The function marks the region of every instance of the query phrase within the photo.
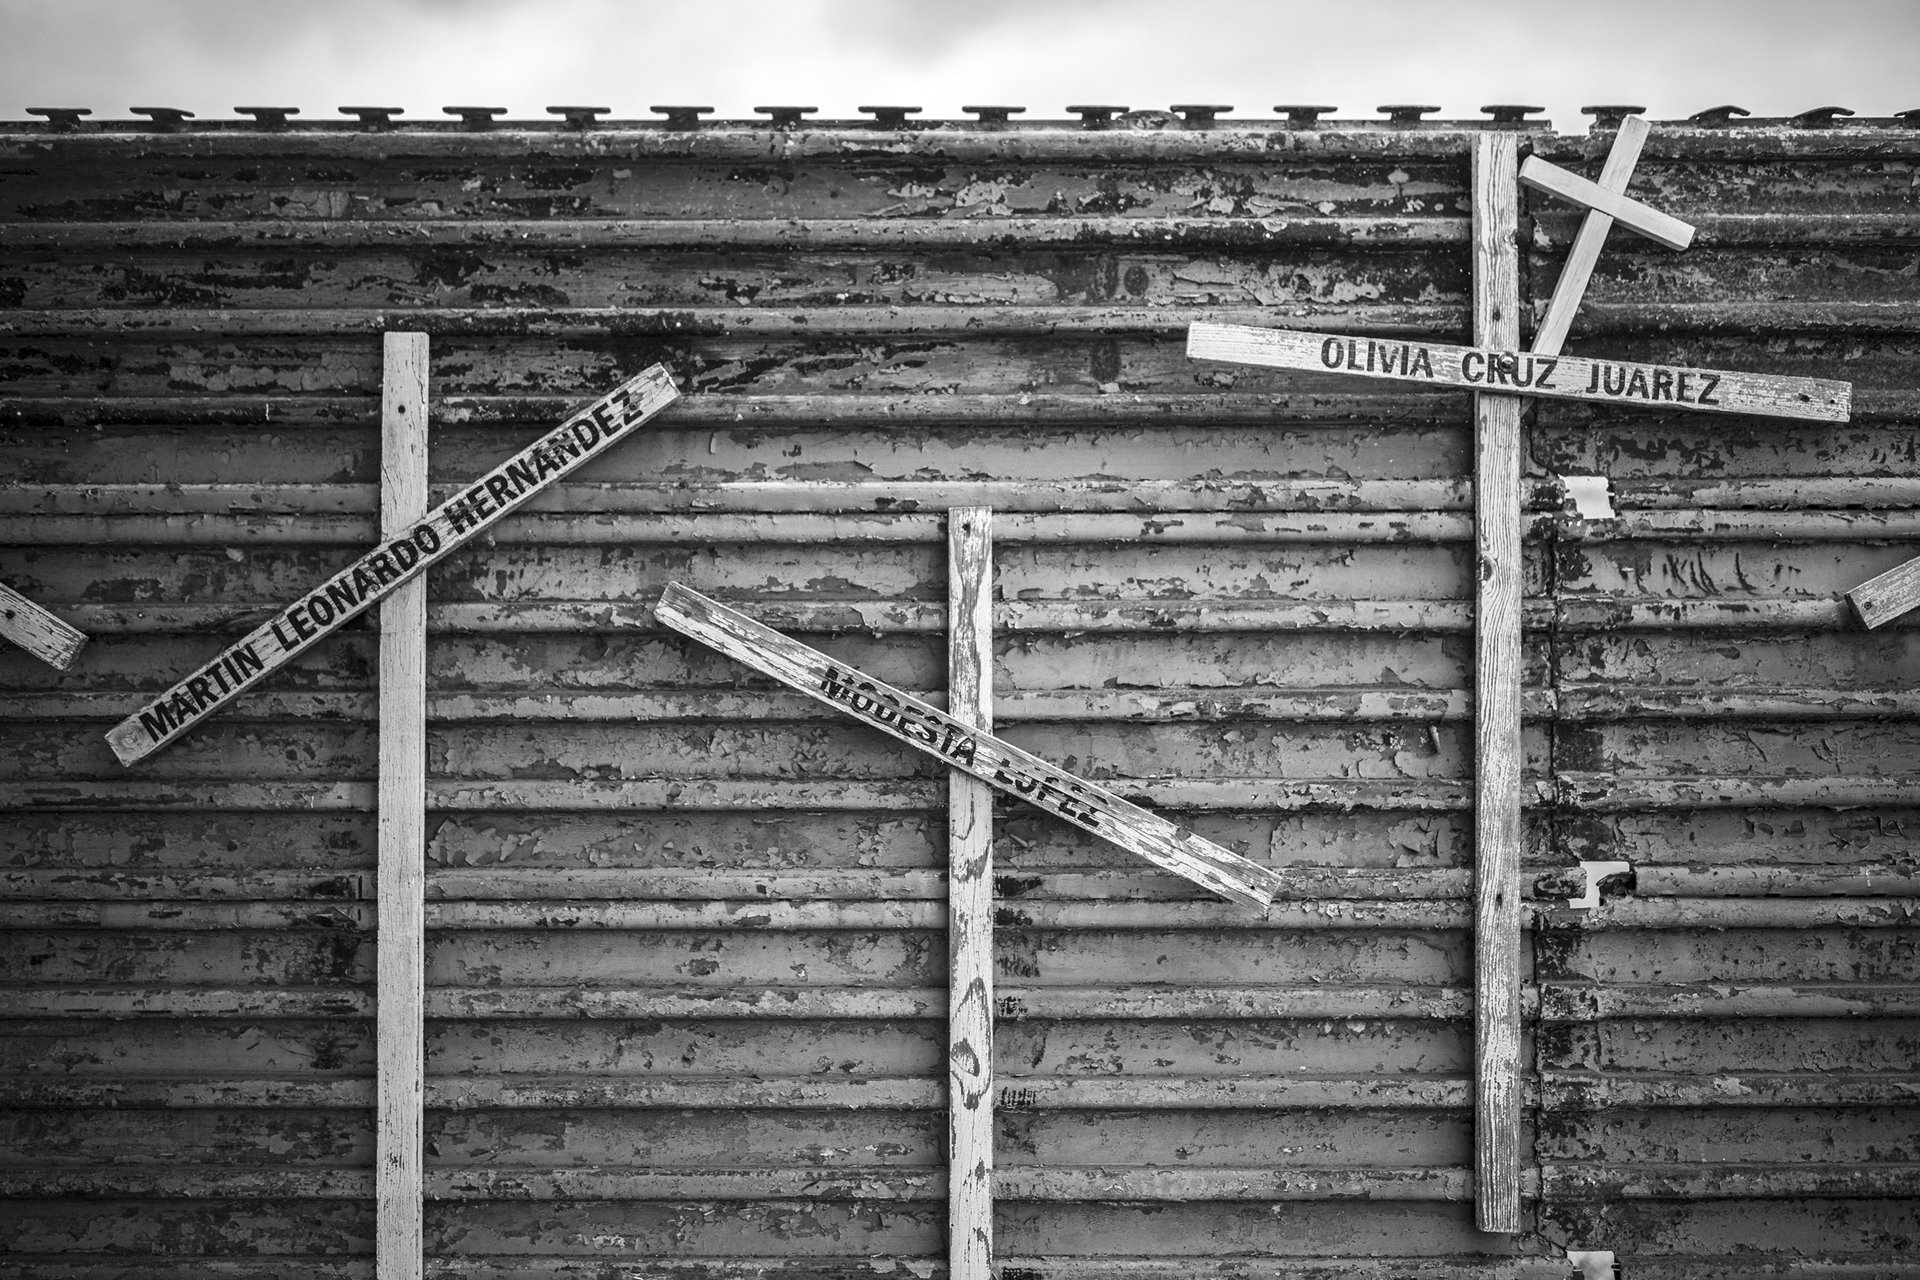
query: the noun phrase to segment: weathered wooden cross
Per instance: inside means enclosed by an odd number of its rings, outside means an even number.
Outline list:
[[[1651,407],[1845,421],[1850,415],[1851,385],[1842,382],[1560,356],[1561,348],[1614,222],[1676,250],[1691,244],[1692,227],[1623,194],[1649,130],[1644,119],[1624,119],[1597,183],[1533,157],[1519,164],[1517,139],[1511,134],[1484,134],[1476,140],[1472,166],[1474,347],[1204,323],[1189,327],[1189,357],[1471,389],[1475,394],[1477,596],[1475,603],[1475,1189],[1477,1225],[1486,1232],[1522,1231],[1520,1160],[1520,953],[1522,525],[1520,396],[1543,396]],[[1588,210],[1529,353],[1519,350],[1518,186],[1524,183]],[[1920,596],[1920,564],[1916,561],[1910,590]]]
[[[190,731],[208,716],[480,534],[558,480],[584,465],[679,397],[664,365],[654,365],[568,418],[565,422],[307,594],[111,729],[105,736],[120,762],[131,765]]]
[[[959,721],[915,697],[841,663],[726,606],[676,583],[668,585],[654,612],[660,622],[835,709],[856,718],[1017,799],[1023,799],[1087,831],[1232,900],[1263,909],[1270,905],[1281,875],[1069,773],[984,730]]]

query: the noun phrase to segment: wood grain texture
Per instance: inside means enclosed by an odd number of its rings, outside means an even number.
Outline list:
[[[424,1151],[423,1147],[425,951],[426,577],[419,573],[381,600],[378,666],[379,766],[377,803],[378,911],[376,977],[377,1060],[375,1185],[376,1217],[375,1264],[377,1280],[418,1280],[423,1273]],[[380,524],[383,540],[401,537],[427,513],[429,338],[420,332],[384,335]]]
[[[993,795],[987,783],[961,770],[948,772],[948,965],[949,987],[947,1196],[949,1275],[956,1280],[990,1280],[993,1262],[993,1204],[995,1184],[993,1082],[993,988],[994,966]],[[993,727],[993,512],[986,507],[959,507],[948,511],[948,715],[969,727],[990,732]]]
[[[1190,358],[1426,385],[1643,408],[1842,421],[1851,416],[1852,384],[1833,380],[1534,354],[1518,351],[1518,328],[1507,341],[1479,340],[1476,346],[1466,347],[1408,339],[1364,337],[1206,322],[1189,325],[1187,351]]]
[[[1265,909],[1282,881],[1280,875],[1087,782],[1074,778],[1030,753],[955,720],[918,699],[868,677],[677,583],[668,586],[654,612],[659,621],[839,710],[848,710],[891,736],[1099,836],[1229,899]]]
[[[374,551],[317,586],[306,599],[286,609],[109,731],[106,738],[122,764],[133,764],[178,738],[207,716],[502,519],[536,493],[588,461],[679,397],[665,366],[654,365],[589,406]]]
[[[1920,606],[1920,558],[1916,558],[1877,576],[1846,592],[1846,598],[1861,622],[1869,629],[1876,629],[1897,619]]]
[[[0,636],[59,670],[69,669],[88,639],[86,635],[3,583],[0,583]]]
[[[1516,1233],[1523,1230],[1521,1195],[1521,900],[1519,873],[1522,849],[1521,651],[1523,568],[1521,399],[1513,395],[1482,393],[1475,396],[1475,488],[1478,555],[1475,642],[1475,907],[1474,916],[1475,1088],[1474,1148],[1476,1222],[1483,1232]],[[1476,141],[1472,164],[1474,223],[1475,342],[1502,349],[1517,346],[1519,333],[1517,146],[1514,138],[1492,134]]]
[[[1691,245],[1696,230],[1685,222],[1623,194],[1624,183],[1609,182],[1606,175],[1597,183],[1536,157],[1530,157],[1520,166],[1519,177],[1523,184],[1606,215],[1614,221],[1671,250],[1684,250]],[[1615,144],[1617,150],[1624,138],[1630,154],[1626,169],[1631,172],[1631,158],[1636,158],[1648,127],[1640,117],[1630,117],[1623,122]]]
[[[1568,253],[1549,304],[1536,329],[1532,350],[1541,355],[1558,356],[1584,297],[1596,263],[1614,222],[1612,214],[1591,207],[1582,219],[1579,230]],[[1621,122],[1599,179],[1599,186],[1610,191],[1624,191],[1651,127],[1641,116],[1629,116]],[[1537,157],[1530,157],[1522,167],[1522,181],[1528,166],[1535,165]]]

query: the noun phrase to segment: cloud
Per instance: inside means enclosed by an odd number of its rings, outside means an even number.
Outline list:
[[[1564,130],[1584,127],[1576,108],[1588,101],[1639,101],[1668,119],[1724,100],[1776,115],[1834,101],[1877,115],[1920,105],[1911,83],[1912,50],[1920,46],[1920,5],[1910,0],[1859,0],[1814,12],[1796,0],[1609,0],[1604,4],[1511,0],[1436,5],[1408,0],[1184,0],[940,0],[735,0],[702,6],[624,0],[198,0],[0,0],[0,115],[19,119],[26,105],[90,105],[104,117],[123,117],[128,104],[176,105],[224,117],[235,103],[284,103],[326,119],[341,102],[376,101],[436,119],[444,103],[500,104],[520,118],[538,117],[547,103],[593,101],[634,119],[655,102],[710,103],[736,119],[762,103],[814,104],[839,117],[868,101],[920,103],[932,118],[956,116],[962,102],[1025,103],[1032,118],[1060,118],[1065,103],[1090,100],[1158,107],[1185,100],[1233,103],[1242,115],[1264,117],[1278,101],[1328,101],[1357,116],[1389,101],[1432,101],[1458,117],[1496,100],[1543,103]]]

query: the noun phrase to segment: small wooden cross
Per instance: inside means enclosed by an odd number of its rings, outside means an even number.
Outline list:
[[[1686,250],[1694,236],[1694,227],[1623,194],[1651,127],[1637,115],[1623,118],[1597,184],[1537,157],[1526,157],[1519,170],[1520,182],[1588,209],[1546,311],[1537,328],[1532,349],[1537,355],[1559,355],[1602,247],[1615,221],[1672,250]]]

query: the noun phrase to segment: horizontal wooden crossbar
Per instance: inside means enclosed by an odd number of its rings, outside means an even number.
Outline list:
[[[1424,384],[1430,386],[1607,403],[1627,406],[1840,421],[1850,418],[1852,384],[1828,380],[1534,354],[1491,348],[1201,322],[1189,326],[1188,356],[1242,364]]]

